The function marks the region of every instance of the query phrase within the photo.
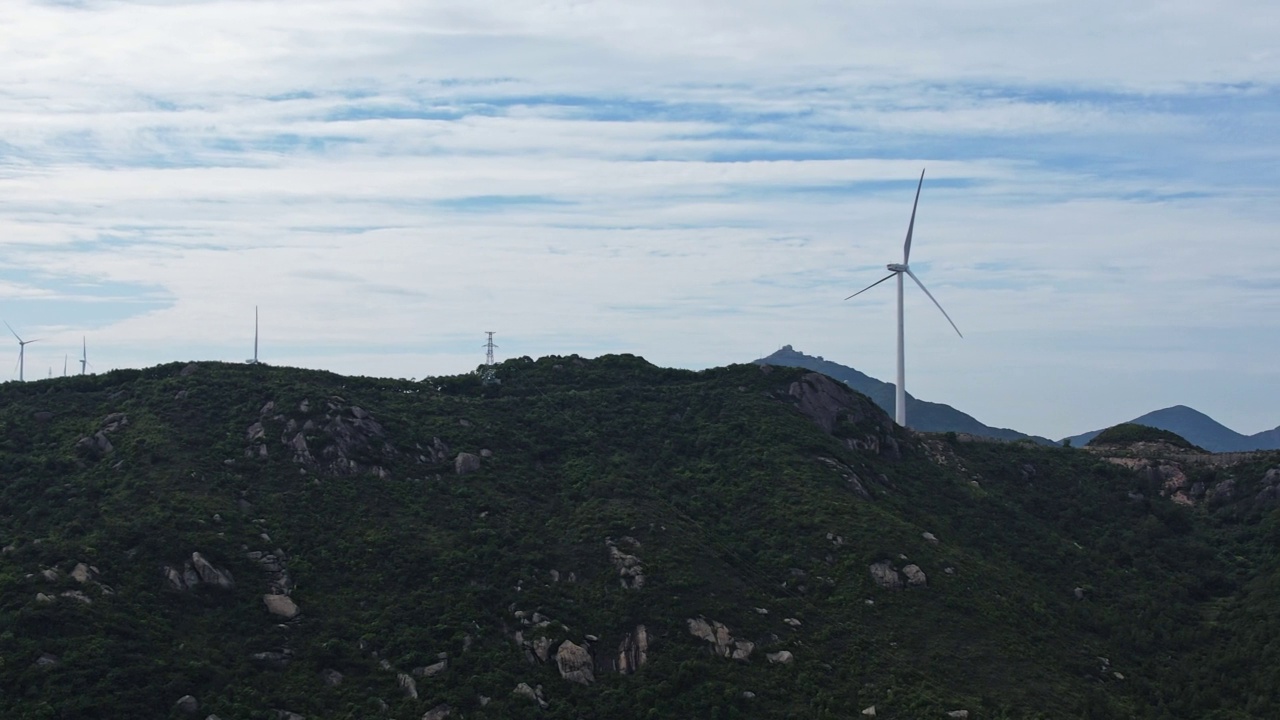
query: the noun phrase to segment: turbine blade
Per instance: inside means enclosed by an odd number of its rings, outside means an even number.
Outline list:
[[[964,338],[958,328],[943,308],[911,270],[907,268],[906,272],[926,294],[929,298],[942,313],[961,338]]]
[[[909,257],[913,232],[914,221],[925,170],[922,170],[916,193],[908,229],[904,245],[904,265],[909,264]]]
[[[18,339],[20,343],[23,342],[21,338],[5,320],[4,322],[5,326],[9,329],[16,339]]]
[[[845,298],[845,300],[852,299],[852,298],[893,277],[897,273],[890,273],[890,274],[861,290]]]

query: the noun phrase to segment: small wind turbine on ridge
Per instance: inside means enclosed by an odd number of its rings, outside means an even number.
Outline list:
[[[82,336],[82,357],[79,361],[81,365],[81,375],[86,375],[86,368],[88,364],[87,357],[87,340]]]
[[[255,305],[255,326],[254,349],[254,355],[252,359],[245,360],[247,364],[259,364],[258,355],[258,348],[259,340],[258,333],[259,329],[258,324],[258,306]]]
[[[904,274],[910,277],[939,309],[960,337],[964,337],[946,312],[909,267],[909,262],[914,224],[924,173],[922,168],[904,245],[903,263],[891,263],[886,266],[890,274],[844,299],[848,300],[893,277],[897,276],[897,379],[895,393],[895,421],[902,426],[907,426],[906,410],[904,340]]]
[[[5,325],[19,342],[20,347],[20,351],[18,363],[19,377],[20,382],[24,380],[25,350],[25,345],[40,341],[40,339],[26,340],[25,342],[5,320]]]

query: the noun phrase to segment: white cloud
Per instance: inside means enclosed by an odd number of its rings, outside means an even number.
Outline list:
[[[967,334],[960,341],[918,292],[910,299],[909,390],[999,424],[1061,436],[1183,401],[1250,433],[1279,423],[1275,356],[1280,262],[1272,251],[1275,184],[1279,9],[1270,3],[932,2],[462,2],[85,2],[81,8],[23,0],[0,6],[0,314],[50,339],[30,349],[28,368],[54,363],[87,333],[100,369],[198,356],[243,359],[253,305],[262,305],[268,359],[353,373],[419,377],[474,368],[485,329],[497,330],[504,354],[636,352],[658,363],[694,367],[748,360],[788,343],[888,379],[893,365],[891,290],[840,303],[897,259],[915,175],[927,165],[913,266]]]

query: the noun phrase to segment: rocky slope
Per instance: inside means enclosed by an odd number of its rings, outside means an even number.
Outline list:
[[[918,718],[1265,717],[1280,651],[1264,641],[1276,631],[1277,456],[1230,468],[1179,466],[1187,481],[1173,488],[1163,466],[1131,468],[1084,451],[1022,444],[954,443],[900,429],[870,400],[827,377],[798,369],[745,365],[696,373],[656,368],[635,357],[513,359],[498,367],[499,386],[470,375],[412,383],[270,367],[198,363],[0,386],[0,717],[310,718],[845,717]],[[1206,500],[1184,504],[1177,492],[1199,484]]]

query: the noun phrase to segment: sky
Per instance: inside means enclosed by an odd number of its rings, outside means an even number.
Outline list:
[[[6,0],[0,4],[0,316],[26,340],[26,380],[76,370],[83,342],[93,372],[187,360],[241,361],[252,356],[254,306],[260,307],[262,361],[360,375],[414,378],[470,372],[484,361],[485,331],[494,331],[498,358],[636,353],[659,365],[697,369],[753,360],[788,344],[891,382],[895,371],[895,294],[891,281],[845,302],[899,261],[917,179],[925,170],[910,265],[965,334],[960,339],[918,288],[907,287],[907,390],[921,399],[950,404],[989,424],[1055,438],[1107,426],[1168,405],[1187,404],[1246,434],[1280,426],[1280,3],[1263,1],[831,0],[462,1],[398,0]],[[17,378],[18,341],[0,342],[0,379]]]

